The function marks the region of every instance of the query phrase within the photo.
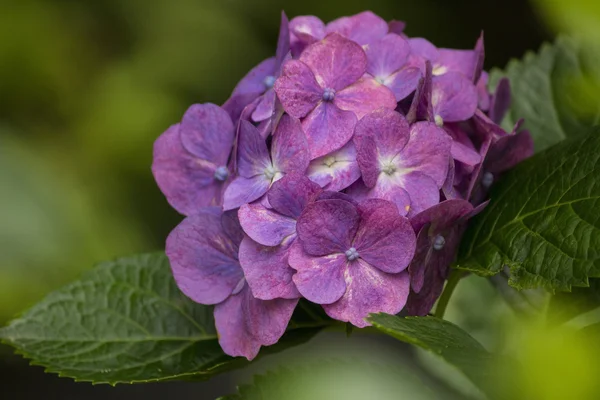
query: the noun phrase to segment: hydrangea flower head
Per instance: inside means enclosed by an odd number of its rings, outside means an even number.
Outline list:
[[[486,206],[490,187],[502,177],[502,173],[533,153],[531,137],[518,122],[510,134],[498,126],[510,105],[510,83],[502,79],[493,94],[487,89],[482,36],[471,50],[441,49],[424,39],[407,37],[402,21],[387,21],[369,11],[325,23],[315,16],[283,17],[274,56],[260,63],[243,78],[222,107],[210,103],[191,105],[180,122],[167,129],[155,142],[152,169],[157,183],[171,205],[186,217],[170,234],[165,248],[179,289],[197,303],[212,305],[220,344],[226,354],[254,359],[261,346],[273,345],[284,334],[299,299],[319,304],[331,318],[365,328],[370,312],[428,314],[442,291],[468,220]]]

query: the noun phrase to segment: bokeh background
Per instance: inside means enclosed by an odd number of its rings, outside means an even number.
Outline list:
[[[553,38],[557,30],[570,30],[585,14],[584,37],[599,30],[587,11],[574,16],[561,10],[563,1],[487,0],[376,0],[366,1],[203,0],[0,0],[0,325],[99,261],[119,256],[161,249],[167,233],[182,219],[168,205],[154,183],[150,171],[153,140],[171,124],[179,120],[189,104],[207,102],[222,103],[245,72],[274,51],[280,12],[283,8],[290,17],[312,13],[326,21],[370,9],[387,19],[405,20],[409,36],[425,36],[440,47],[472,48],[481,30],[485,30],[486,68],[498,67]],[[426,386],[463,398],[474,390],[461,377],[393,341],[360,334],[347,341],[343,335],[324,334],[305,347],[258,363],[253,370],[232,373],[206,383],[182,383],[113,388],[73,382],[44,374],[40,367],[31,367],[8,348],[0,347],[0,397],[11,399],[45,398],[50,399],[109,398],[113,399],[150,398],[211,399],[235,390],[235,384],[266,368],[299,360],[310,362],[312,353],[338,360],[351,356],[362,362],[386,360],[408,366],[423,378]],[[509,340],[496,327],[513,317],[488,282],[471,277],[461,285],[448,316],[493,348]],[[330,378],[341,383],[356,382],[354,369]],[[568,4],[583,7],[595,3],[575,0]],[[420,398],[408,388],[405,396],[389,398]],[[368,382],[351,388],[355,396]],[[525,333],[514,340],[529,340]],[[438,371],[424,374],[422,368]]]

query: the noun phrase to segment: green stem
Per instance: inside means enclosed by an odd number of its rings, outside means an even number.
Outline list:
[[[463,276],[465,272],[453,268],[451,272],[447,283],[440,297],[435,311],[434,316],[441,319],[444,315],[448,304],[455,288],[460,280]]]

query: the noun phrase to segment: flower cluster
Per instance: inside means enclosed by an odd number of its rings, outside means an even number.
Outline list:
[[[191,300],[213,306],[220,343],[226,354],[254,358],[261,346],[274,344],[282,336],[300,298],[319,304],[330,317],[364,328],[366,315],[376,312],[426,315],[440,295],[467,220],[484,208],[487,191],[500,174],[531,154],[532,142],[527,131],[519,131],[520,123],[509,133],[498,126],[510,103],[509,81],[502,80],[493,94],[487,91],[487,74],[483,71],[484,43],[481,37],[471,51],[437,48],[425,39],[405,36],[403,22],[387,22],[369,11],[325,24],[314,16],[300,16],[289,21],[283,13],[276,55],[260,63],[242,79],[224,105],[192,104],[179,123],[169,128],[155,143],[152,169],[157,183],[171,205],[186,217],[169,236],[165,247],[178,286]]]

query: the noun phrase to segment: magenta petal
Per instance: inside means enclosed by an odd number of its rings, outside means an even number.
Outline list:
[[[266,208],[259,203],[253,203],[251,204],[245,204],[240,207],[238,214],[240,223],[245,233],[256,242],[265,246],[276,246],[282,243],[288,237],[295,235],[296,227],[296,221],[292,218],[280,214],[271,209]]]
[[[410,139],[408,143],[404,148],[400,157],[400,164],[404,167],[413,171],[419,171],[432,178],[440,189],[447,177],[452,141],[451,137],[442,129],[437,126],[433,123],[425,122],[419,122],[412,125],[410,131]]]
[[[439,56],[438,50],[432,43],[427,40],[423,38],[412,38],[408,40],[412,55],[421,58],[424,66],[424,61],[428,60],[435,64]]]
[[[345,254],[335,254],[319,257],[314,257],[307,254],[303,251],[300,243],[296,242],[291,247],[288,261],[291,267],[298,272],[292,277],[294,283],[301,294],[310,301],[319,304],[329,304],[335,302],[343,295],[346,290],[346,283],[344,279],[344,273],[347,263]]]
[[[260,100],[252,114],[252,120],[256,122],[260,122],[272,117],[275,110],[276,96],[275,91],[269,88],[262,96]]]
[[[330,88],[338,91],[348,86],[356,81],[365,73],[367,61],[366,56],[363,50],[358,44],[335,33],[329,35],[324,39],[308,47],[300,56],[300,60],[310,67],[317,81],[322,88]]]
[[[455,122],[467,120],[472,117],[476,110],[478,102],[478,95],[474,84],[460,73],[454,72],[449,72],[445,74],[437,77],[432,81],[432,103],[434,115],[442,118],[444,122]]]
[[[340,91],[335,94],[334,104],[341,109],[354,112],[359,119],[371,112],[380,108],[385,108],[393,110],[397,107],[396,99],[392,91],[382,84],[378,83],[375,79],[368,77],[364,77],[353,84]]]
[[[326,155],[344,146],[351,138],[353,134],[357,119],[353,112],[340,110],[337,106],[328,102],[322,102],[303,120],[302,125],[303,129],[307,136],[311,157],[313,159]]]
[[[402,187],[406,190],[410,197],[410,207],[408,215],[410,216],[415,215],[420,212],[439,203],[440,197],[440,188],[432,178],[420,172],[415,171],[402,176]]]
[[[362,201],[368,199],[381,199],[390,201],[396,204],[400,215],[406,215],[409,211],[411,207],[411,202],[409,194],[401,185],[401,180],[396,177],[392,178],[382,174],[377,181],[377,185],[370,189],[363,184],[362,182],[358,181],[347,189],[347,193],[353,198],[358,201]]]
[[[276,66],[279,67],[282,65],[285,58],[290,51],[290,34],[289,21],[284,11],[281,11],[281,20],[279,33],[276,52]]]
[[[525,159],[533,155],[534,145],[533,140],[529,132],[525,130],[515,134],[511,134],[499,139],[491,146],[485,161],[485,170],[494,174],[498,174],[506,171],[512,168]]]
[[[268,194],[268,199],[271,206],[279,213],[294,219],[299,217],[302,212],[307,205],[315,200],[318,195],[322,193],[322,189],[315,183],[303,175],[296,173],[292,173],[286,175],[281,179],[274,183]]]
[[[290,60],[284,64],[282,71],[282,76],[278,78],[274,85],[274,89],[286,112],[292,116],[297,118],[301,118],[307,115],[321,101],[323,94],[323,90],[316,81],[315,76],[309,67],[305,63],[295,60]]]
[[[338,150],[325,156],[316,159],[310,162],[307,174],[311,180],[327,190],[334,191],[339,191],[345,189],[360,178],[361,172],[357,160],[357,152],[354,144],[351,140],[345,146]]]
[[[290,243],[281,246],[271,247],[264,246],[246,237],[242,241],[240,245],[239,256],[240,263],[247,281],[255,297],[264,300],[270,300],[278,298],[292,299],[299,298],[300,295],[293,282],[292,277],[295,272],[288,264],[288,256],[290,248]]]
[[[318,18],[314,16],[299,16],[291,19],[289,26],[291,38],[291,44],[293,55],[297,58],[307,46],[325,37],[325,24]]]
[[[452,141],[451,151],[452,157],[456,160],[461,162],[469,166],[475,166],[481,162],[481,155],[477,151],[472,148],[465,145],[457,141]]]
[[[449,71],[459,72],[466,77],[469,81],[473,82],[474,76],[478,63],[478,53],[472,50],[439,49],[439,57],[437,61],[439,73],[436,73],[436,69],[434,67],[434,75],[440,75]]]
[[[219,343],[226,354],[236,357],[242,356],[250,360],[256,357],[261,346],[267,346],[276,343],[284,333],[290,320],[297,303],[298,299],[259,300],[253,296],[250,290],[246,284],[241,291],[215,307],[214,314],[216,327],[219,337]]]
[[[223,208],[225,211],[234,209],[258,199],[266,193],[270,187],[271,181],[264,175],[258,175],[251,178],[245,178],[241,176],[235,178],[227,187],[224,194]]]
[[[359,154],[361,146],[358,144],[363,138],[368,136],[374,139],[378,152],[381,156],[392,158],[402,151],[408,142],[410,137],[409,131],[410,131],[409,125],[405,118],[399,113],[388,109],[379,109],[365,116],[356,126],[354,141],[357,145]]]
[[[353,244],[362,259],[374,267],[388,273],[398,273],[407,268],[414,254],[416,241],[415,234],[408,219],[399,215],[397,206],[393,202],[377,199],[372,199],[359,204],[359,211],[361,215],[361,221]]]
[[[308,142],[299,120],[286,114],[281,117],[274,135],[271,147],[271,152],[274,166],[276,170],[286,173],[297,172],[303,174],[308,167],[310,159],[308,147]]]
[[[152,171],[158,186],[165,196],[171,206],[184,215],[191,215],[195,213],[202,207],[218,204],[221,200],[223,187],[223,183],[214,179],[214,174],[217,166],[207,161],[194,157],[184,149],[179,136],[179,124],[172,126],[159,137],[154,144]]]
[[[511,100],[511,90],[509,78],[503,77],[498,83],[496,90],[494,94],[491,99],[489,114],[490,119],[495,123],[500,124],[504,118],[510,106]]]
[[[388,26],[387,22],[370,11],[366,11],[352,16],[339,18],[329,23],[326,28],[326,34],[334,32],[338,33],[348,38],[361,45],[365,45],[373,42],[383,37],[388,31]]]
[[[476,85],[478,96],[478,107],[483,111],[488,111],[490,108],[491,96],[489,92],[487,87],[489,78],[489,75],[484,71],[483,71],[479,80]]]
[[[238,173],[241,177],[250,178],[255,176],[264,174],[265,169],[271,165],[271,161],[265,140],[260,135],[257,129],[249,121],[241,120],[240,127],[237,152],[238,152],[238,164],[237,162]]]
[[[351,203],[341,200],[320,200],[307,206],[297,222],[297,231],[300,242],[305,252],[314,256],[323,256],[335,253],[343,253],[350,248],[352,244],[352,240],[357,229],[360,217],[356,207]]]
[[[237,259],[238,244],[221,229],[221,213],[218,207],[208,207],[185,219],[169,234],[166,243],[166,253],[169,259],[173,274],[178,286],[182,292],[196,302],[203,304],[216,304],[226,299],[231,294],[243,275]]]
[[[396,34],[388,34],[379,40],[370,44],[365,50],[367,57],[367,72],[372,75],[377,79],[384,80],[393,73],[398,70],[406,63],[410,51],[410,47],[406,39]]]
[[[397,101],[403,100],[416,90],[417,87],[422,76],[421,70],[415,67],[405,67],[387,77],[383,82],[384,85],[390,89],[395,96]]]
[[[406,23],[402,21],[397,20],[393,20],[388,23],[389,32],[392,33],[399,35],[402,35],[406,26]]]
[[[277,71],[277,63],[274,56],[263,61],[256,66],[245,76],[242,79],[237,85],[233,91],[231,97],[248,94],[252,95],[255,98],[259,96],[267,90],[267,86],[265,84],[265,78],[269,76],[274,76]]]
[[[379,149],[376,143],[375,137],[371,135],[355,135],[353,140],[357,149],[357,162],[359,166],[364,184],[367,188],[373,188],[376,184],[380,174],[380,160]]]
[[[364,327],[370,325],[364,320],[369,314],[382,312],[392,314],[396,314],[400,312],[406,303],[409,292],[409,275],[405,272],[394,274],[387,274],[371,266],[360,259],[348,267],[346,277],[347,289],[342,298],[332,304],[322,306],[330,317],[342,321],[349,322],[358,327]]]
[[[432,235],[437,235],[443,231],[451,228],[458,223],[460,219],[468,215],[473,211],[473,207],[467,200],[455,199],[453,200],[447,200],[427,209],[411,218],[410,221],[414,230],[418,232],[426,225],[431,224],[430,233]]]
[[[189,107],[184,115],[180,125],[180,136],[183,146],[192,154],[202,159],[210,161],[217,165],[221,166],[226,164],[232,147],[234,136],[234,126],[227,112],[218,106],[210,103],[203,104],[195,104]]]
[[[427,227],[420,230],[417,238],[416,255],[412,261],[408,268],[412,290],[417,293],[419,293],[423,287],[425,278],[425,271],[433,250],[431,244]]]

